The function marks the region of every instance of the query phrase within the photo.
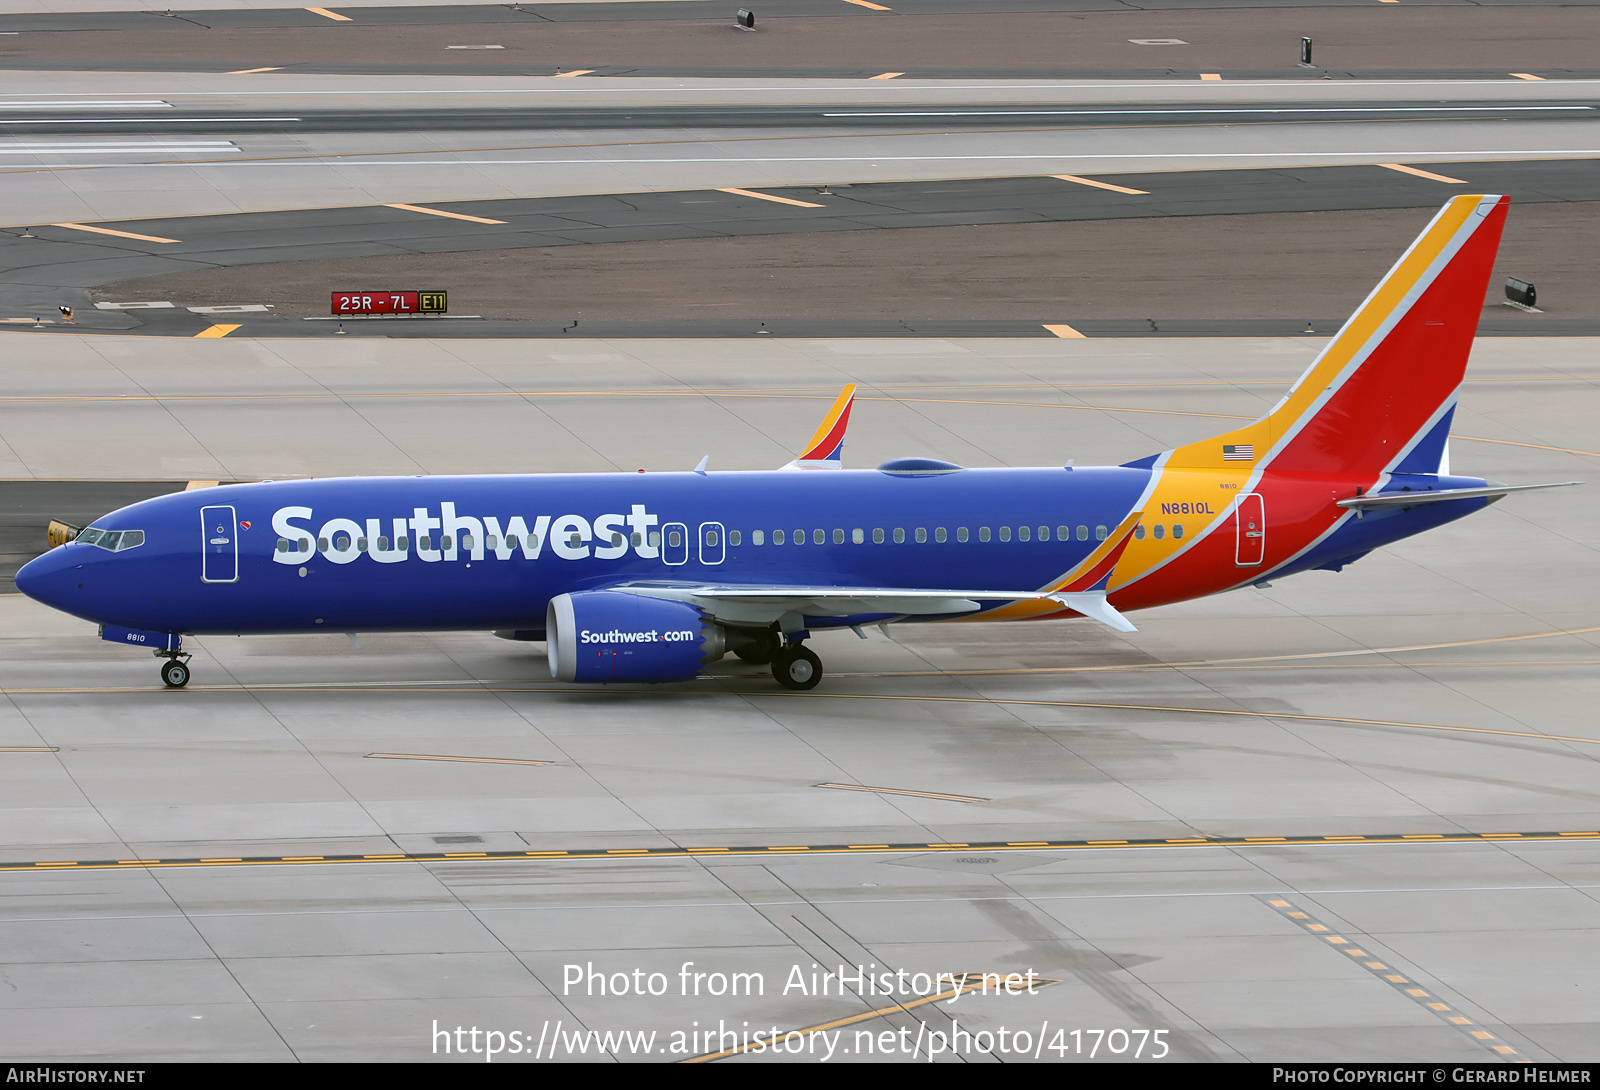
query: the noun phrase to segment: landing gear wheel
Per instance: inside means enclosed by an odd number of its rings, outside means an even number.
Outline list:
[[[190,680],[190,671],[185,663],[175,660],[165,663],[160,669],[161,678],[166,687],[176,689],[184,688]]]
[[[763,632],[751,645],[735,651],[736,656],[744,662],[753,665],[765,665],[773,662],[781,649],[777,633]]]
[[[823,675],[823,669],[819,658],[803,645],[794,645],[783,649],[773,658],[772,669],[774,677],[783,687],[793,690],[808,690],[816,687]]]

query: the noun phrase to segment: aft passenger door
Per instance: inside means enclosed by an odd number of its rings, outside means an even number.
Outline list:
[[[1263,563],[1266,537],[1266,527],[1263,498],[1259,494],[1252,493],[1242,496],[1234,515],[1236,534],[1236,566],[1258,566]]]
[[[202,581],[206,583],[232,583],[238,580],[237,524],[234,506],[206,506],[201,509],[202,549]]]

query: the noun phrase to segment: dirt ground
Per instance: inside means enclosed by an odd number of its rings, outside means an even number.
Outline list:
[[[1410,7],[1386,4],[1360,8],[1233,9],[1073,13],[1019,13],[763,18],[756,33],[741,33],[732,25],[732,11],[702,20],[636,20],[509,24],[364,25],[356,8],[353,22],[306,27],[208,28],[186,18],[152,20],[148,30],[29,32],[0,40],[0,63],[68,59],[97,66],[135,58],[145,63],[223,70],[229,65],[326,68],[355,65],[393,71],[425,71],[444,64],[455,70],[511,71],[559,68],[644,68],[796,71],[811,69],[1064,71],[1078,69],[1295,70],[1302,35],[1314,38],[1316,66],[1331,69],[1483,69],[1504,71],[1594,68],[1600,36],[1600,7]],[[447,50],[448,45],[500,44],[497,50]],[[1140,45],[1136,40],[1178,39],[1182,44]]]

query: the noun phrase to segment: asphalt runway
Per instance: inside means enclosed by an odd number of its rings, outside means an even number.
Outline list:
[[[839,1023],[835,1058],[924,1058],[933,1033],[1008,1031],[1006,1052],[968,1061],[1087,1060],[1095,1030],[1128,1030],[1092,1059],[1149,1059],[1188,1060],[1596,1061],[1592,951],[1599,940],[1600,796],[1595,792],[1596,508],[1581,488],[1523,495],[1346,568],[1134,616],[1141,632],[1123,637],[1071,624],[903,627],[894,642],[840,635],[817,644],[831,672],[817,693],[787,696],[757,670],[725,663],[688,685],[582,692],[549,683],[537,648],[477,635],[199,639],[190,689],[161,692],[155,662],[18,596],[0,596],[1,958],[0,1052],[33,1060],[445,1060],[436,1028],[516,1031],[541,1058],[603,1059],[587,1030],[657,1032],[613,1048],[657,1061],[722,1055],[743,1033]],[[1119,462],[1210,433],[1269,406],[1317,350],[1316,339],[1207,341],[297,342],[50,337],[7,355],[0,472],[11,478],[247,479],[280,475],[685,468],[709,453],[711,470],[778,466],[793,454],[843,381],[863,382],[844,456],[851,467],[916,453],[973,465]],[[1599,446],[1594,340],[1481,340],[1461,396],[1452,465],[1516,483],[1592,477]],[[811,963],[923,972],[1033,972],[1034,994],[926,997],[811,993]],[[588,995],[587,971],[662,973],[662,996]],[[732,973],[760,974],[761,995],[727,995]],[[687,1036],[724,1022],[732,1040]]]
[[[558,335],[576,321],[598,335],[757,335],[807,335],[878,332],[943,336],[985,332],[949,323],[1012,321],[988,332],[1012,336],[1059,322],[1085,333],[1129,334],[1200,331],[1195,320],[1300,322],[1292,327],[1215,326],[1216,333],[1293,333],[1309,319],[1326,329],[1354,308],[1398,255],[1393,239],[1413,236],[1454,189],[1510,193],[1516,209],[1497,270],[1484,329],[1491,332],[1593,332],[1569,323],[1600,318],[1589,286],[1600,186],[1592,161],[1434,164],[1421,174],[1379,167],[1113,175],[1070,181],[1048,176],[957,181],[442,203],[425,209],[380,207],[106,223],[105,228],[172,242],[100,236],[64,227],[38,227],[32,239],[0,235],[0,315],[21,333],[64,302],[79,308],[76,327],[190,336],[232,322],[232,336],[326,336],[331,290],[447,290],[453,313],[486,320],[346,323],[354,335],[448,336]],[[1506,275],[1533,281],[1541,292],[1540,316],[1498,307]],[[1087,323],[1135,318],[1110,328]]]

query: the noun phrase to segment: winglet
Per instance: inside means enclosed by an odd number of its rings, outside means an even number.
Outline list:
[[[841,392],[803,452],[784,468],[807,469],[842,469],[842,447],[857,384],[848,384]]]

